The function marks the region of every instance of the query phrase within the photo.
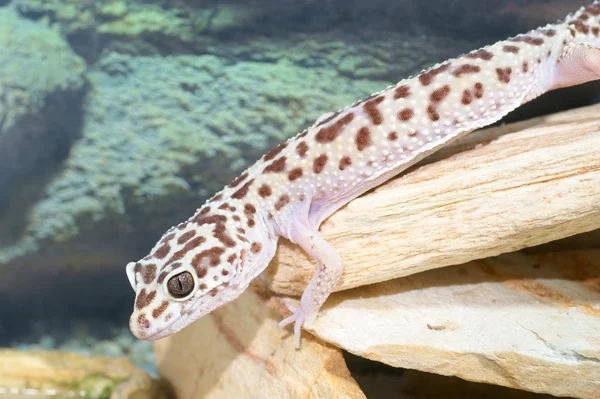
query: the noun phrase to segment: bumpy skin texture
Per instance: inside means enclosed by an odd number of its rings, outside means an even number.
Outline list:
[[[491,124],[519,106],[551,89],[573,85],[600,78],[600,2],[596,2],[567,17],[563,23],[549,25],[478,50],[435,66],[335,113],[321,117],[313,126],[269,152],[227,187],[208,201],[187,221],[169,230],[144,259],[127,265],[127,274],[137,295],[130,325],[132,333],[140,339],[157,339],[176,332],[193,321],[239,296],[252,280],[265,269],[274,254],[278,237],[283,236],[300,245],[317,262],[317,270],[302,296],[300,307],[280,324],[295,323],[296,345],[300,343],[300,328],[313,322],[320,307],[335,287],[343,270],[343,262],[339,254],[320,235],[317,228],[325,218],[349,201],[400,172],[447,143],[478,128]]]

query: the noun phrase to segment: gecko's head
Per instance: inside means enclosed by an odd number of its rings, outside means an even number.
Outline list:
[[[128,278],[136,294],[134,309],[129,323],[131,332],[139,339],[154,340],[174,333],[220,306],[236,298],[245,289],[247,282],[243,270],[256,254],[246,237],[246,233],[232,210],[225,209],[216,214],[209,215],[205,208],[187,222],[167,232],[156,245],[149,255],[137,262],[130,262],[126,268]]]

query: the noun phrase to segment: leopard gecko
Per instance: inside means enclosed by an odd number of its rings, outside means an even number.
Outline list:
[[[446,144],[474,130],[496,122],[512,110],[552,89],[575,85],[600,78],[600,0],[596,0],[564,20],[497,43],[436,65],[416,76],[406,79],[337,112],[322,116],[312,126],[270,151],[216,195],[209,199],[191,218],[167,231],[147,256],[126,266],[126,274],[137,296],[129,325],[133,334],[140,339],[153,340],[175,333],[194,321],[238,297],[267,266],[275,253],[278,237],[284,237],[297,244],[313,258],[318,267],[300,298],[300,304],[279,326],[294,323],[295,345],[299,346],[302,325],[310,326],[322,305],[335,287],[343,271],[343,261],[339,254],[317,231],[322,221],[352,199],[393,177]]]

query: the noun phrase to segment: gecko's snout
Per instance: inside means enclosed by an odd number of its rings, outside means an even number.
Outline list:
[[[142,340],[146,340],[150,338],[155,332],[152,331],[151,324],[144,314],[135,314],[138,312],[134,312],[131,316],[129,322],[129,328],[132,334],[137,338]]]

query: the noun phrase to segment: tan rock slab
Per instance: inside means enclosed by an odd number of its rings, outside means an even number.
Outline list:
[[[265,306],[266,296],[260,296],[254,289],[248,289],[240,298],[202,318],[175,335],[156,341],[154,346],[159,373],[174,385],[178,399],[263,398],[293,399],[298,398],[366,398],[357,384],[351,377],[340,350],[306,334],[302,350],[295,350],[293,339],[286,331],[278,328],[279,315]]]
[[[453,265],[517,250],[600,228],[600,131],[599,126],[600,104],[589,107],[474,133],[453,146],[426,160],[428,163],[400,177],[353,201],[329,218],[321,227],[322,233],[340,252],[345,262],[345,270],[337,291],[388,280],[430,269]],[[284,240],[266,273],[274,292],[299,295],[314,272],[316,264],[298,247]]]
[[[518,252],[447,268],[429,271],[386,282],[333,294],[324,306],[311,331],[324,340],[358,355],[397,367],[413,369],[536,392],[581,398],[600,398],[600,249],[528,255]]]

